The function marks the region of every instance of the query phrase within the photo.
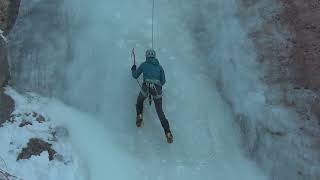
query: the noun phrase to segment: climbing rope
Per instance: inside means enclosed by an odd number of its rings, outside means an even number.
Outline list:
[[[152,0],[152,50],[154,47],[154,22],[155,6],[155,0]],[[136,65],[136,58],[134,49],[133,47],[131,55],[133,62],[134,65]],[[142,91],[142,85],[140,83],[138,79],[137,78],[137,82],[141,89]],[[150,92],[149,95],[149,100],[151,102],[149,102],[151,106],[152,99],[151,101]]]
[[[153,0],[152,9],[152,50],[154,47],[154,18],[155,4],[155,0]]]

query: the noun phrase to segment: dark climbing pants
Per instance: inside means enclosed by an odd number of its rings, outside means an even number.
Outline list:
[[[162,97],[159,96],[162,94],[162,88],[158,86],[155,86],[155,88],[149,88],[144,82],[142,89],[143,92],[140,92],[139,96],[138,97],[136,107],[137,113],[137,115],[142,114],[143,114],[143,106],[144,102],[148,97],[148,92],[153,98],[157,114],[161,122],[161,124],[165,132],[170,132],[170,126],[168,121],[163,111],[162,104]]]

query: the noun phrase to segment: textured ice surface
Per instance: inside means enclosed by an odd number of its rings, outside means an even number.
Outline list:
[[[144,50],[149,47],[151,36],[150,14],[151,6],[150,1],[112,1],[96,0],[92,1],[78,0],[67,0],[59,8],[67,18],[52,16],[54,20],[64,19],[54,26],[48,21],[43,26],[32,29],[33,26],[23,26],[50,36],[53,40],[41,39],[36,42],[35,50],[28,54],[28,61],[20,61],[23,71],[12,75],[21,79],[30,79],[35,90],[42,89],[55,92],[56,96],[77,109],[66,106],[56,100],[48,101],[43,110],[56,119],[63,121],[69,129],[71,139],[85,165],[86,178],[93,180],[108,179],[182,179],[187,180],[204,179],[264,179],[262,173],[248,160],[241,153],[239,133],[237,127],[234,123],[232,112],[221,98],[216,89],[217,70],[210,65],[221,62],[226,63],[225,68],[219,68],[226,72],[235,72],[234,68],[240,71],[245,71],[246,67],[237,67],[233,61],[251,61],[255,58],[245,32],[235,17],[237,6],[236,1],[216,1],[200,3],[184,3],[180,6],[176,2],[160,1],[156,5],[155,46],[161,63],[166,71],[168,81],[164,89],[164,109],[171,124],[175,140],[174,144],[167,145],[159,121],[152,107],[145,107],[145,126],[142,130],[135,127],[135,102],[140,88],[131,77],[130,70],[131,63],[130,52],[132,47],[136,48],[138,64],[144,61]],[[241,92],[245,95],[249,87],[240,85],[242,76],[237,75],[235,79],[224,80],[229,83],[237,83]],[[207,28],[213,31],[210,36],[202,36]],[[28,22],[32,24],[37,22],[37,18],[30,16]],[[257,101],[263,100],[260,95],[253,93]],[[241,46],[248,43],[247,51],[243,52]],[[197,15],[202,15],[208,23],[203,22]],[[244,77],[252,76],[255,72],[247,72]],[[64,87],[60,92],[51,87]],[[45,8],[46,1],[42,1],[40,7]],[[209,11],[215,13],[207,17]],[[189,16],[189,12],[194,12],[194,16]],[[37,57],[41,57],[41,61],[35,61]],[[202,43],[194,39],[203,39]],[[55,26],[64,27],[58,30]],[[209,44],[205,49],[200,48]]]

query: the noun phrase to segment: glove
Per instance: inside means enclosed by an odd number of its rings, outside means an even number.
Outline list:
[[[133,71],[137,70],[136,69],[136,65],[133,65],[131,69]]]

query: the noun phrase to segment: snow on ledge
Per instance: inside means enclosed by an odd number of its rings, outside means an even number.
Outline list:
[[[43,98],[31,93],[24,95],[22,95],[13,90],[11,87],[6,88],[6,93],[14,99],[16,107],[10,122],[6,122],[0,129],[0,169],[13,175],[21,179],[40,180],[55,180],[59,179],[74,180],[81,180],[83,176],[81,173],[80,161],[77,157],[75,150],[68,137],[62,138],[58,137],[58,139],[53,138],[52,131],[55,127],[62,126],[58,122],[54,121],[54,117],[49,117],[45,111],[42,111],[42,107],[46,104],[49,99]],[[30,138],[39,138],[53,145],[52,147],[57,153],[53,161],[49,161],[47,151],[42,152],[39,156],[33,156],[29,159],[17,161],[17,158],[22,149],[27,146],[27,144]],[[36,112],[38,117],[41,115],[45,117],[45,121],[38,122],[32,112]],[[26,125],[22,127],[19,127],[23,121],[28,121],[32,123],[32,125]]]

